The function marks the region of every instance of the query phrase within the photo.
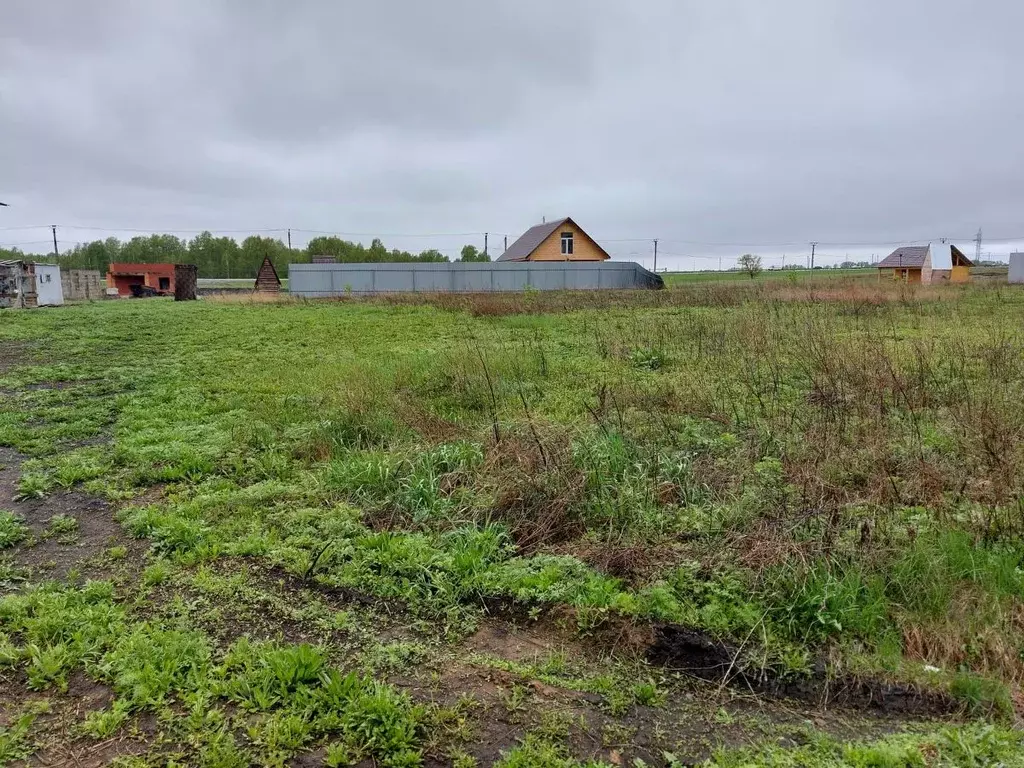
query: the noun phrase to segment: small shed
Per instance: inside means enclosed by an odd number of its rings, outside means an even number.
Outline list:
[[[891,270],[893,279],[911,283],[935,284],[945,282],[962,283],[970,281],[970,267],[974,265],[957,247],[944,241],[923,246],[906,246],[898,248],[877,265],[880,278],[884,271]]]
[[[281,286],[281,281],[271,260],[269,257],[265,257],[257,274],[254,286],[254,291],[258,293],[276,293],[280,292]]]

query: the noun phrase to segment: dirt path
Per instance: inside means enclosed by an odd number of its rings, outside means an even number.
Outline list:
[[[27,570],[27,577],[34,582],[50,579],[64,580],[72,570],[96,579],[109,576],[109,565],[99,562],[113,547],[125,547],[132,560],[139,561],[146,548],[145,544],[127,536],[114,516],[114,511],[105,500],[77,491],[55,491],[40,499],[15,500],[23,457],[11,449],[0,448],[0,510],[10,511],[23,520],[31,535],[10,551],[15,565]],[[74,530],[56,531],[51,529],[54,519],[72,518],[77,524]]]

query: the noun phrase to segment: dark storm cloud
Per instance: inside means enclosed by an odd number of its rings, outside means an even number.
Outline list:
[[[809,240],[875,243],[906,238],[971,235],[979,225],[994,236],[1024,235],[1021,126],[1024,115],[1018,77],[1024,57],[1015,38],[1024,20],[1024,9],[1013,1],[850,3],[840,0],[615,3],[610,0],[559,2],[183,3],[15,2],[0,4],[0,199],[13,203],[0,227],[53,222],[117,228],[250,229],[281,227],[388,233],[519,231],[542,217],[569,214],[606,239],[661,237],[667,254],[734,255],[740,243],[767,253],[796,252]],[[648,254],[646,242],[613,244],[616,255]],[[410,238],[399,245],[428,248],[439,241]],[[93,237],[64,227],[67,238]]]

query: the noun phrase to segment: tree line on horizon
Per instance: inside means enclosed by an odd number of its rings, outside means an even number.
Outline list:
[[[197,265],[200,277],[219,278],[254,278],[265,257],[270,258],[281,277],[287,277],[288,263],[310,263],[314,256],[331,256],[339,263],[432,262],[449,262],[449,257],[434,248],[417,253],[388,248],[376,237],[369,246],[332,236],[322,236],[311,239],[304,249],[290,248],[278,238],[255,235],[248,236],[240,243],[231,237],[215,236],[208,230],[189,240],[168,234],[136,236],[124,241],[114,237],[77,244],[55,258],[53,254],[34,254],[0,248],[0,259],[28,259],[41,262],[58,263],[64,269],[95,269],[105,273],[110,263],[187,263]],[[489,257],[472,245],[465,245],[460,252],[460,261],[490,261]]]

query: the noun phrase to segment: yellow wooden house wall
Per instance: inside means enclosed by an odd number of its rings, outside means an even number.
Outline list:
[[[570,222],[566,222],[545,239],[530,255],[527,260],[532,261],[602,261],[609,258],[584,231]],[[573,254],[566,256],[561,253],[561,233],[573,231]]]
[[[892,270],[893,279],[897,281],[901,280],[905,280],[910,283],[922,283],[922,270],[920,267],[914,268],[905,268]],[[903,272],[906,272],[906,277],[903,276]]]

